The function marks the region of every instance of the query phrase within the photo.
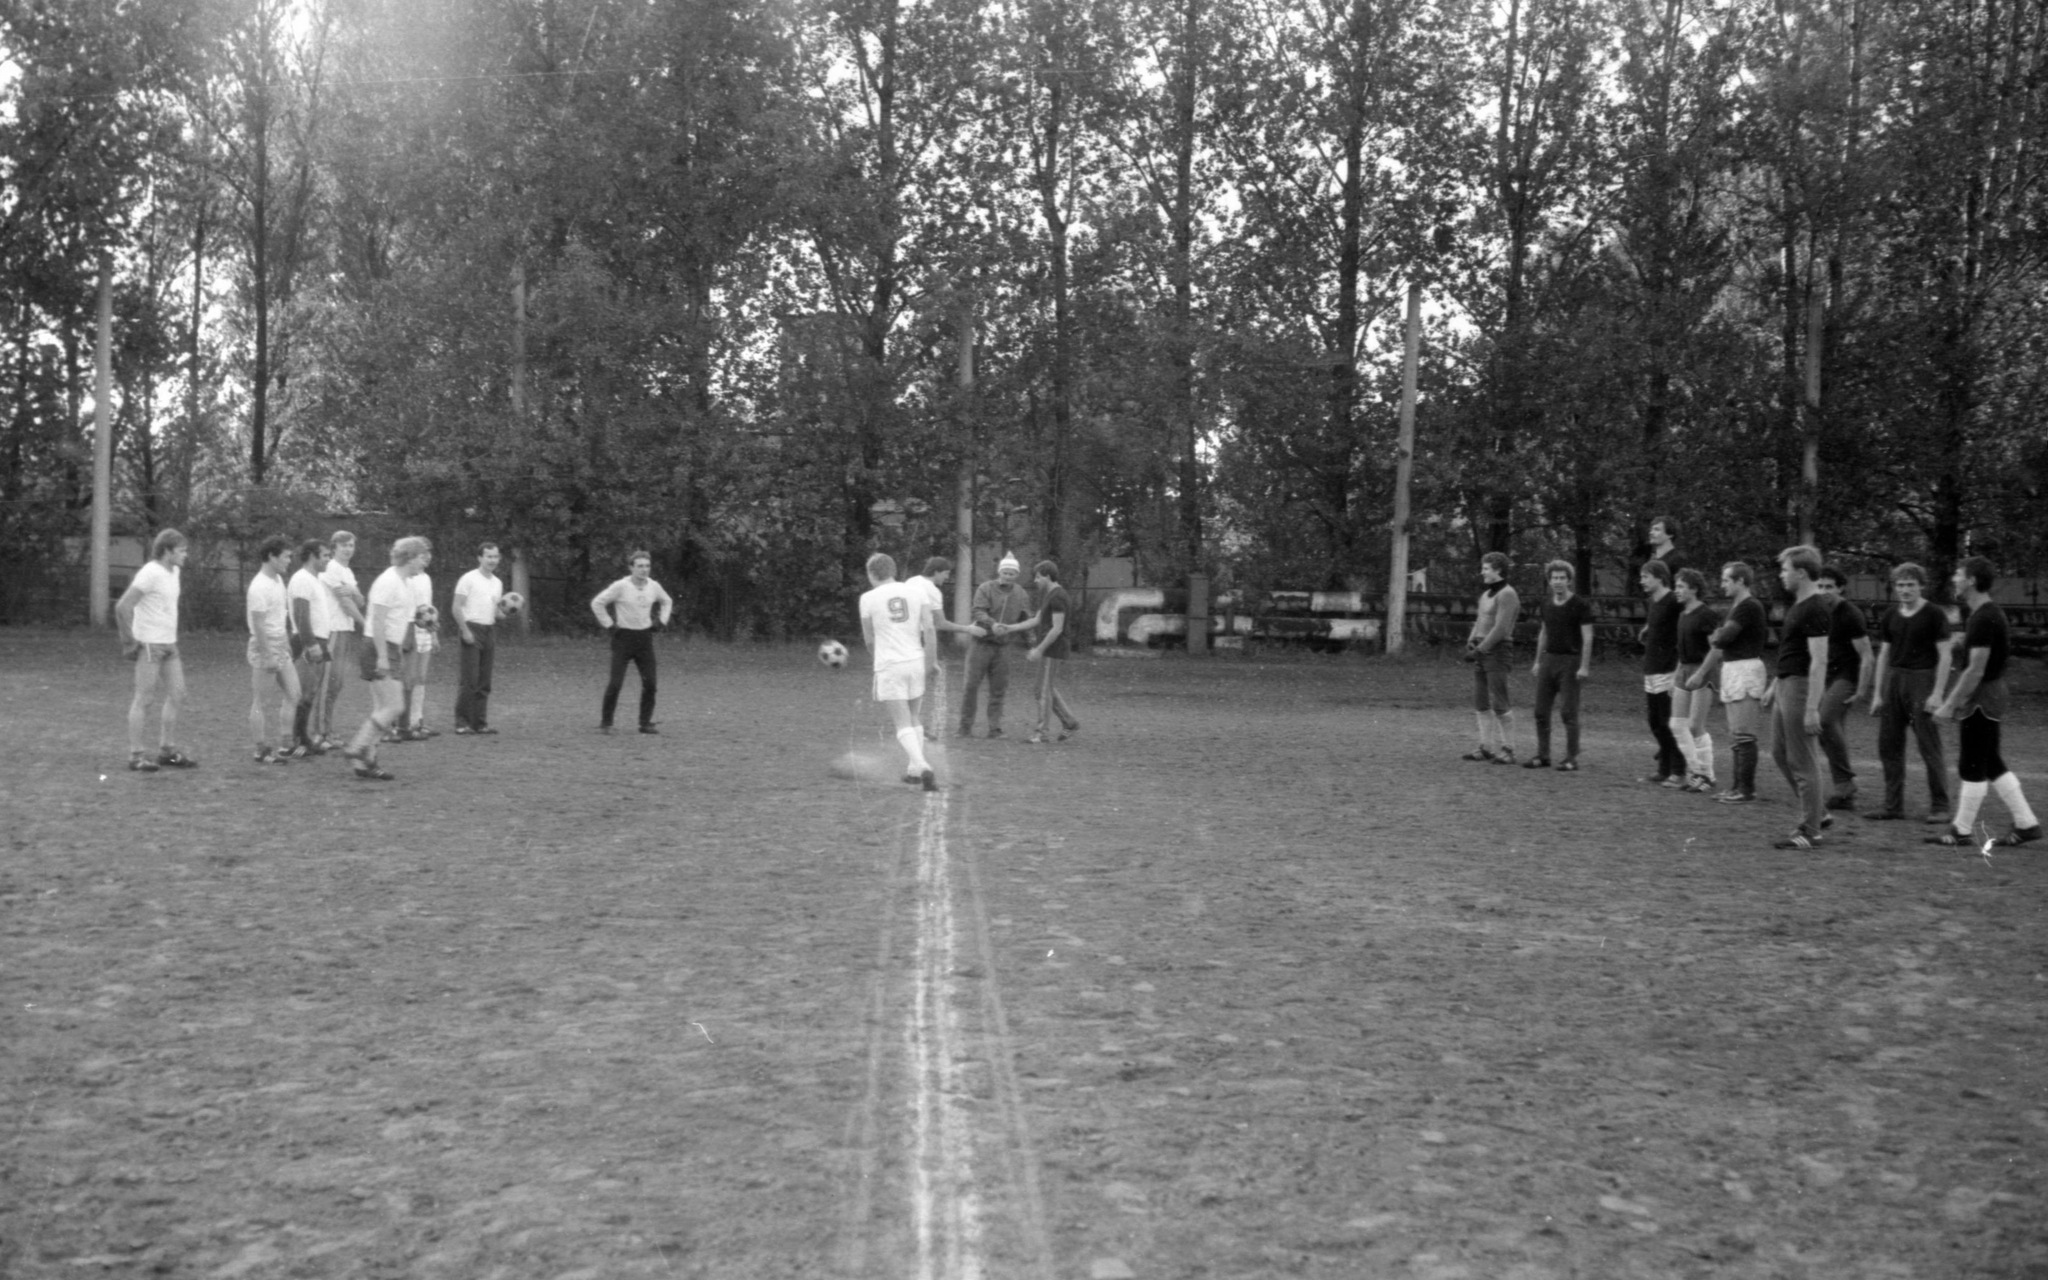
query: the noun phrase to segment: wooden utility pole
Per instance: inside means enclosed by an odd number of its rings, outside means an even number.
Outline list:
[[[970,295],[963,289],[961,294],[956,383],[959,394],[961,438],[964,445],[957,482],[955,568],[953,587],[955,621],[964,623],[970,620],[974,572],[974,477],[977,451],[972,446],[972,402],[975,386],[974,348],[975,329]],[[969,643],[967,637],[955,633],[958,644],[963,648]]]
[[[1414,434],[1418,384],[1421,285],[1410,283],[1407,296],[1402,393],[1400,409],[1394,513],[1391,524],[1391,551],[1386,616],[1385,651],[1392,655],[1403,651],[1409,555],[1410,494],[1414,451]]]
[[[95,628],[107,626],[110,620],[110,562],[112,411],[112,312],[111,297],[112,253],[103,250],[99,256],[99,279],[97,317],[94,459],[91,528],[89,623]]]

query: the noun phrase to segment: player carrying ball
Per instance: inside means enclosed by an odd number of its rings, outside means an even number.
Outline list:
[[[874,698],[889,709],[897,738],[906,751],[909,771],[903,780],[920,784],[925,791],[938,791],[935,773],[924,755],[919,713],[925,682],[925,654],[936,649],[935,629],[927,600],[922,593],[897,580],[893,557],[878,552],[867,561],[866,572],[873,587],[859,598],[859,612],[864,640],[873,657]]]

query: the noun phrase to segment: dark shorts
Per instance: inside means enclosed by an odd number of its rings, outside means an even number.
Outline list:
[[[1489,651],[1477,651],[1474,656],[1474,710],[1483,712],[1503,713],[1510,709],[1508,686],[1508,676],[1512,663],[1512,656],[1507,646],[1500,645]]]

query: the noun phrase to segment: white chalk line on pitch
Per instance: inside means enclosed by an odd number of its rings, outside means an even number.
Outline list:
[[[959,1022],[953,985],[958,952],[945,833],[947,800],[941,792],[926,799],[918,837],[918,905],[917,952],[911,1017],[907,1031],[913,1083],[912,1100],[913,1145],[912,1204],[918,1280],[979,1280],[983,1275],[980,1201],[973,1179],[972,1131],[963,1106]]]

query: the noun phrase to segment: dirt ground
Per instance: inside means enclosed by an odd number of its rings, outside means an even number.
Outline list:
[[[1526,1280],[1555,1277],[2048,1277],[2048,851],[1935,850],[1918,824],[1860,822],[1816,854],[1770,849],[1794,821],[1767,763],[1765,804],[1737,810],[1635,783],[1650,759],[1637,684],[1621,661],[1597,667],[1580,775],[1468,765],[1467,668],[1428,657],[1079,658],[1066,675],[1083,731],[1067,744],[1027,746],[1028,693],[1013,687],[1006,740],[946,740],[934,751],[945,792],[827,774],[846,752],[888,759],[862,674],[825,672],[807,649],[663,645],[660,737],[594,733],[605,655],[599,641],[507,643],[491,715],[503,734],[387,747],[395,784],[355,784],[337,759],[264,769],[245,759],[246,675],[233,637],[188,640],[190,773],[123,773],[126,670],[104,636],[0,630],[0,722],[14,746],[0,796],[0,1276],[371,1277],[1409,1277]],[[2048,697],[2031,662],[2006,753],[2048,811]],[[453,662],[435,670],[431,718],[450,728]],[[1871,721],[1852,731],[1867,796],[1877,788]]]

